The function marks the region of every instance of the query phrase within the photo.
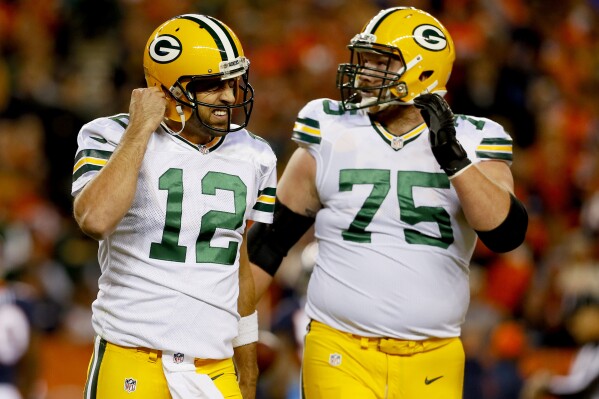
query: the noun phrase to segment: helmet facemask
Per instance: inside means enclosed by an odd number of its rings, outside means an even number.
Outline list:
[[[438,20],[426,12],[410,7],[393,7],[381,11],[366,24],[361,32],[352,39],[349,46],[351,53],[350,64],[340,64],[337,74],[337,86],[340,91],[342,108],[347,109],[369,108],[369,112],[378,112],[392,104],[411,105],[414,99],[423,93],[437,93],[444,96],[455,57],[454,45],[449,33]],[[366,66],[360,58],[360,53],[365,54],[368,52],[388,56],[387,67],[377,62],[376,67]],[[390,62],[398,60],[402,63],[397,67],[389,68]],[[377,83],[365,89],[364,80]],[[375,95],[366,94],[377,91]]]
[[[201,124],[208,129],[218,133],[227,133],[237,131],[245,128],[248,124],[253,107],[254,95],[254,90],[249,81],[249,70],[247,70],[241,75],[236,77],[214,76],[207,75],[185,76],[180,77],[168,91],[170,92],[177,104],[190,108],[192,112]],[[217,90],[230,79],[235,79],[234,88],[235,103],[219,105],[200,101],[196,97],[197,93],[206,92]],[[199,106],[215,109],[223,110],[227,112],[227,128],[218,128],[207,123],[199,116],[198,109]],[[232,123],[238,125],[237,127],[232,127]],[[191,115],[189,117],[183,116],[187,121]],[[241,110],[241,113],[237,113],[236,110]]]
[[[350,46],[350,63],[340,64],[337,73],[337,88],[340,89],[342,105],[344,109],[360,109],[392,103],[407,94],[407,88],[404,82],[400,80],[405,70],[403,58],[400,51],[396,48],[375,43],[369,43],[357,40],[353,40]],[[365,52],[373,53],[387,58],[385,69],[366,66],[362,58]],[[364,84],[364,78],[375,82],[375,84],[369,85]],[[394,61],[399,63],[399,68],[392,69]],[[375,95],[364,96],[367,91]]]

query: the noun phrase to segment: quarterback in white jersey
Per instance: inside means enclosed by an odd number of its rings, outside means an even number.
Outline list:
[[[500,125],[488,119],[453,114],[443,97],[455,55],[449,32],[432,15],[410,7],[396,7],[380,11],[350,43],[351,63],[339,65],[337,79],[342,101],[323,99],[311,101],[300,111],[291,136],[299,146],[290,158],[278,186],[273,224],[254,224],[248,234],[248,250],[259,298],[289,250],[313,223],[318,253],[307,291],[306,313],[310,320],[302,359],[302,391],[306,399],[415,399],[430,398],[461,399],[465,359],[459,333],[469,302],[468,268],[477,238],[495,252],[507,252],[522,244],[527,225],[526,211],[514,194],[511,171],[512,140]]]
[[[263,223],[272,223],[277,179],[275,155],[267,142],[246,130],[253,105],[253,89],[248,81],[249,63],[234,32],[221,21],[205,15],[185,14],[164,22],[151,34],[144,51],[144,70],[148,88],[133,89],[128,113],[97,119],[83,126],[78,136],[78,146],[73,173],[74,216],[83,232],[99,241],[99,260],[101,271],[98,295],[92,306],[92,323],[97,336],[90,364],[85,392],[85,398],[124,398],[134,392],[140,397],[160,399],[207,398],[254,399],[257,376],[256,346],[258,326],[254,300],[254,285],[247,257],[245,234],[248,219]]]
[[[268,144],[244,129],[213,140],[205,145],[198,146],[179,136],[172,136],[162,124],[149,141],[139,175],[136,193],[130,208],[112,234],[99,242],[99,260],[102,272],[99,282],[99,294],[93,305],[93,323],[95,331],[107,341],[123,346],[156,348],[176,350],[194,357],[216,359],[232,357],[231,341],[237,334],[237,311],[239,252],[247,220],[271,223],[276,181],[275,158]],[[108,161],[118,144],[129,121],[127,113],[112,117],[97,119],[83,126],[78,137],[78,147],[73,177],[73,195],[77,194]]]

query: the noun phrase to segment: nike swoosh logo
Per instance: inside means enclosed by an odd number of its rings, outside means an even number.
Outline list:
[[[89,137],[99,142],[104,144],[107,143],[107,140],[103,138],[99,137],[91,136]]]
[[[432,383],[441,378],[443,378],[443,376],[441,376],[434,378],[430,379],[429,380],[427,376],[425,379],[425,384],[428,385]]]
[[[215,380],[221,376],[225,374],[224,373],[220,373],[222,374],[219,374],[213,377],[210,378],[213,380]]]

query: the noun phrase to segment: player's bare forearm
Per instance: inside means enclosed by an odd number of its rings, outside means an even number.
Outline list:
[[[492,162],[488,161],[470,168],[452,180],[452,184],[456,190],[466,218],[473,229],[478,230],[490,230],[498,226],[505,218],[510,207],[510,194],[513,190],[513,179],[508,166],[504,162],[498,161]]]
[[[251,268],[254,280],[255,288],[255,299],[258,303],[262,297],[267,290],[271,283],[273,279],[273,277],[257,265],[251,264]]]
[[[473,164],[457,137],[455,125],[455,116],[446,101],[439,94],[422,94],[414,99],[414,105],[420,110],[422,117],[429,129],[429,141],[433,155],[440,166],[446,173],[457,193],[466,218],[473,229],[479,231],[488,231],[497,227],[504,221],[510,210],[511,202],[510,194],[513,190],[513,178],[507,163],[499,161],[490,161]]]
[[[119,144],[107,163],[102,169],[85,187],[74,200],[74,216],[82,231],[96,239],[104,239],[111,233],[131,206],[137,186],[137,180],[139,172],[150,136],[158,126],[163,118],[165,107],[165,95],[159,88],[149,88],[147,89],[135,89],[132,93],[130,108],[130,122]]]
[[[255,399],[256,391],[256,386],[259,373],[257,363],[257,342],[248,344],[234,348],[234,358],[238,373],[240,390],[244,399]]]
[[[241,317],[247,316],[253,314],[255,311],[255,289],[254,278],[253,278],[247,253],[247,237],[244,233],[242,244],[240,249],[239,274],[239,288],[238,307],[238,311]]]
[[[103,168],[85,187],[75,199],[74,206],[74,216],[83,232],[96,239],[103,239],[114,229],[131,206],[137,185],[137,179],[147,140],[141,141],[137,139],[131,143],[124,138],[109,161]]]
[[[234,358],[238,373],[240,388],[244,399],[255,399],[255,394],[258,375],[257,356],[257,343],[254,342],[243,345],[234,348]],[[252,315],[255,311],[255,291],[254,282],[250,268],[250,264],[247,255],[247,251],[246,236],[244,235],[240,250],[239,283],[238,311],[241,317]]]
[[[478,237],[491,251],[499,253],[513,251],[525,241],[528,224],[528,214],[522,202],[513,195],[513,179],[506,163],[498,161],[488,161],[469,168],[451,181],[459,196],[464,214],[469,223],[477,233]]]

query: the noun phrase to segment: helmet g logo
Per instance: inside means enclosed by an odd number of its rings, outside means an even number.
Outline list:
[[[155,38],[151,43],[148,50],[149,51],[149,55],[155,62],[163,64],[171,62],[178,58],[182,51],[182,46],[180,41],[175,37],[171,35],[162,35]]]
[[[418,26],[414,29],[413,36],[417,44],[426,49],[432,51],[440,51],[447,47],[447,40],[445,36],[441,30],[435,26],[427,24]]]

